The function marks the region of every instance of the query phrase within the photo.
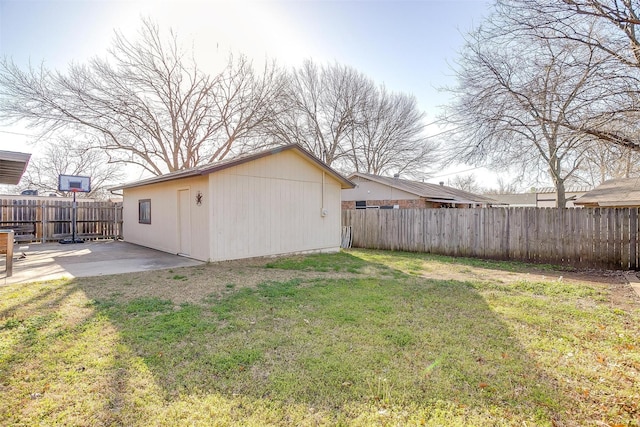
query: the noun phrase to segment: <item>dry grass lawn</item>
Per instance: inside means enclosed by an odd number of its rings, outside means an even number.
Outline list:
[[[337,254],[219,263],[187,268],[0,287],[0,425],[244,425],[455,425],[640,426],[640,300],[617,272],[565,271],[549,267],[379,251],[354,250]]]

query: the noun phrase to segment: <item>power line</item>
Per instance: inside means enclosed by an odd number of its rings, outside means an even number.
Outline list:
[[[433,177],[432,177],[433,179],[438,178],[444,177],[457,174],[463,173],[476,170],[479,169],[483,168],[481,167],[476,167],[472,168],[460,171],[457,171],[441,175]]]
[[[17,135],[21,136],[34,137],[35,135],[26,134],[17,132],[1,130],[0,129],[0,133],[10,134]]]

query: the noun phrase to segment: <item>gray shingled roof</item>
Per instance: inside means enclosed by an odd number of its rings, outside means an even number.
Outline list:
[[[362,173],[354,173],[348,178],[351,180],[355,177],[363,178],[407,192],[414,194],[418,196],[434,202],[448,203],[467,204],[475,203],[480,204],[485,204],[496,203],[493,199],[443,185],[413,181],[402,179]]]
[[[590,186],[573,186],[571,187],[566,187],[565,189],[565,193],[573,193],[586,192],[591,190],[593,188]],[[556,193],[557,189],[554,187],[544,187],[536,189],[536,193],[543,194],[552,193]]]
[[[574,204],[589,207],[636,207],[640,206],[640,177],[634,178],[612,179],[605,182],[591,191],[586,193],[575,201]]]

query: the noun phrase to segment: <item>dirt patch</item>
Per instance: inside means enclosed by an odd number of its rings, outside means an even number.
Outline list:
[[[80,278],[76,279],[76,283],[87,295],[91,299],[112,299],[123,301],[144,297],[170,300],[176,304],[201,302],[206,298],[217,298],[242,288],[252,288],[267,281],[276,281],[280,282],[296,279],[308,281],[320,278],[328,279],[362,277],[362,275],[346,273],[281,270],[264,267],[271,259],[253,259],[206,264],[199,266],[114,275]]]
[[[198,266],[106,276],[101,276],[76,279],[78,285],[90,299],[112,299],[123,301],[144,297],[154,297],[170,300],[176,304],[187,303],[199,303],[208,298],[218,298],[243,288],[252,288],[267,281],[276,281],[280,282],[296,279],[307,281],[318,279],[344,279],[370,277],[390,278],[382,275],[380,268],[364,266],[359,273],[286,270],[265,267],[273,259],[262,258],[256,259],[211,263]],[[545,281],[564,281],[577,284],[582,283],[604,291],[613,306],[628,309],[639,308],[640,299],[625,279],[623,272],[595,270],[563,271],[538,270],[534,268],[521,270],[516,272],[458,264],[425,261],[419,271],[404,272],[411,275],[436,280],[454,280],[464,282],[494,282],[506,284],[522,281],[536,282]]]
[[[521,281],[537,282],[546,281],[562,281],[577,284],[585,284],[603,291],[609,297],[611,305],[625,309],[639,308],[640,298],[630,286],[622,271],[606,270],[595,270],[591,269],[585,270],[563,271],[559,270],[555,271],[543,270],[533,268],[515,272],[483,268],[457,264],[445,264],[426,261],[421,276],[430,279],[468,281],[492,281],[506,284]]]

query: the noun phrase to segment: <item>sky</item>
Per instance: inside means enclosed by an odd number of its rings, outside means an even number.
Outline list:
[[[215,67],[216,62],[225,59],[228,52],[242,53],[257,60],[271,58],[286,66],[297,66],[307,58],[319,63],[337,62],[354,68],[393,91],[414,94],[429,123],[436,120],[440,106],[448,100],[438,88],[455,84],[451,68],[463,43],[463,35],[488,14],[491,2],[484,0],[304,0],[145,1],[125,0],[0,0],[0,55],[11,57],[16,63],[24,65],[44,63],[47,67],[64,70],[70,62],[82,63],[94,56],[104,56],[117,30],[129,37],[135,37],[142,18],[151,18],[164,29],[171,27],[182,42],[192,44],[199,65]],[[37,152],[37,147],[28,144],[32,130],[15,127],[0,127],[0,150]],[[446,181],[457,172],[474,173],[489,186],[495,184],[495,174],[462,165],[455,169],[436,172],[430,181]],[[439,132],[435,126],[428,129],[432,133]]]

